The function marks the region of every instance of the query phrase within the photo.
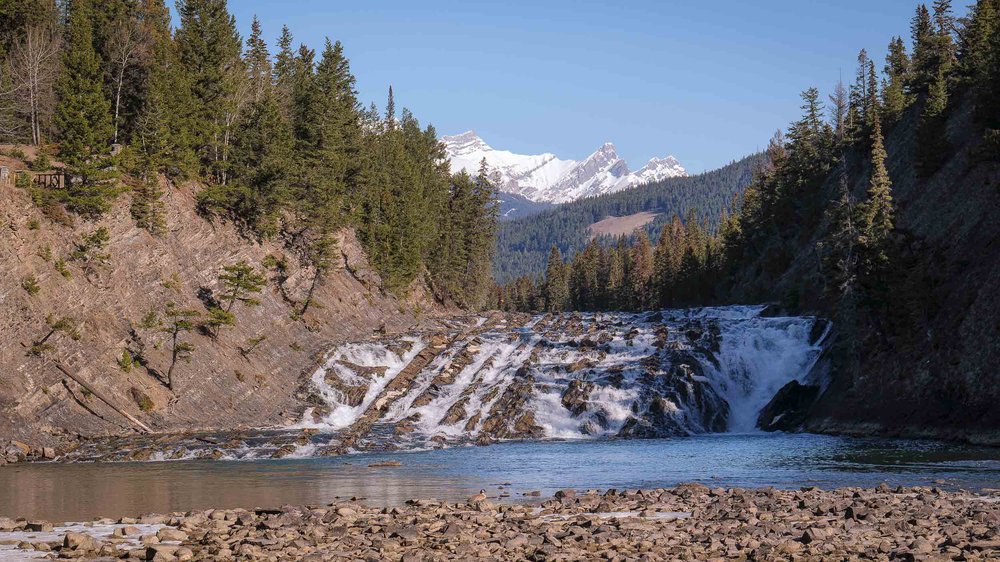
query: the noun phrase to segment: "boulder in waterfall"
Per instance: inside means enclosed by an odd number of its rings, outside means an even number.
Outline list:
[[[762,409],[757,421],[757,426],[764,431],[793,431],[799,429],[805,421],[808,411],[815,402],[819,394],[819,387],[814,385],[804,385],[794,379],[782,387],[770,402]]]

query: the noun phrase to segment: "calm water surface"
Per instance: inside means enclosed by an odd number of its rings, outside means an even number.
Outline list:
[[[355,496],[375,505],[400,504],[408,499],[434,497],[459,502],[484,487],[494,497],[503,483],[512,500],[523,499],[522,493],[538,489],[545,497],[560,488],[630,488],[670,486],[695,480],[714,486],[832,487],[889,485],[937,485],[948,488],[978,489],[1000,487],[1000,449],[938,442],[848,438],[811,435],[758,434],[719,434],[665,440],[519,443],[390,454],[362,454],[331,458],[257,461],[192,461],[61,465],[39,464],[0,467],[0,515],[66,521],[208,508],[273,507],[289,504],[321,504]],[[386,460],[400,461],[401,467],[369,468],[368,464]]]

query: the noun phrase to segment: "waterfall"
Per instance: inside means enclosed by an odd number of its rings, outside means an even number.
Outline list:
[[[803,381],[820,355],[825,334],[812,317],[770,317],[762,315],[765,306],[734,306],[640,313],[614,313],[539,315],[518,326],[506,326],[506,319],[480,319],[463,331],[433,335],[421,334],[375,342],[345,344],[331,351],[310,380],[317,403],[296,427],[336,432],[344,430],[416,444],[483,441],[525,438],[661,437],[724,431],[753,432],[759,412],[782,386],[793,380]]]

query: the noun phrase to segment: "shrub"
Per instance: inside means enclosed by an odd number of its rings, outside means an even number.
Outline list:
[[[128,350],[123,350],[122,354],[118,359],[118,364],[120,368],[123,372],[127,373],[131,372],[135,362],[132,356]]]
[[[35,276],[31,275],[26,277],[22,280],[21,286],[29,295],[34,296],[38,294],[41,289]]]
[[[130,394],[137,405],[142,412],[148,412],[154,409],[155,405],[151,398],[146,393],[135,387],[130,387]]]
[[[65,278],[68,279],[72,277],[72,273],[68,268],[64,260],[60,259],[55,261],[54,266],[57,271]]]
[[[36,253],[39,257],[43,259],[43,261],[48,262],[52,260],[52,251],[50,246],[46,245],[39,249]]]
[[[40,221],[37,219],[32,218],[34,219],[29,220],[28,225],[27,225],[29,230],[34,231],[39,230],[40,228]]]
[[[42,172],[50,170],[52,166],[51,161],[47,153],[43,151],[39,151],[38,156],[31,162],[30,166],[31,170],[38,172]]]

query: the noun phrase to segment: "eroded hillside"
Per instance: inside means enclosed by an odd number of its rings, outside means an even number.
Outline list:
[[[48,220],[32,202],[26,191],[9,185],[0,187],[0,347],[0,434],[38,446],[78,437],[136,432],[138,426],[85,388],[74,377],[155,432],[282,424],[302,413],[295,395],[302,377],[335,342],[363,338],[376,331],[392,333],[435,322],[435,316],[442,311],[418,286],[405,301],[384,293],[352,231],[346,230],[339,234],[339,263],[322,280],[304,317],[297,314],[315,276],[278,242],[252,243],[227,224],[209,222],[195,213],[195,184],[175,187],[161,179],[166,207],[166,232],[158,237],[136,227],[125,203],[96,224],[77,220],[73,227]],[[211,330],[200,326],[223,289],[219,279],[222,268],[243,261],[268,277],[257,306],[234,305],[235,325]],[[180,329],[175,343],[169,302],[191,326]],[[107,244],[88,247],[85,240],[103,227],[108,231]],[[173,362],[173,392],[164,382]],[[20,162],[5,158],[4,166],[22,167]]]

